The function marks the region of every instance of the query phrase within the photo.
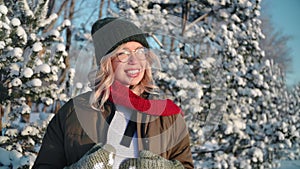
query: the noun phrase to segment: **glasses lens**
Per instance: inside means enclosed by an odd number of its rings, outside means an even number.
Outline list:
[[[138,58],[138,59],[143,60],[147,59],[146,58],[146,56],[148,52],[147,48],[140,48],[136,50],[135,53]]]
[[[126,51],[122,52],[116,54],[118,58],[121,62],[127,62],[130,55],[130,52]]]

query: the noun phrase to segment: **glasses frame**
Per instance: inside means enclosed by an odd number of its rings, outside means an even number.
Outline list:
[[[134,55],[139,60],[146,60],[148,55],[149,55],[149,49],[145,47],[138,47],[137,49],[129,51],[129,50],[122,49],[124,50],[115,54],[115,58],[117,58],[119,62],[126,63],[128,62],[130,57]],[[121,55],[125,55],[128,56],[124,59],[120,59]],[[138,53],[139,51],[143,51],[144,52],[139,55],[138,55],[137,51]],[[143,53],[143,58],[141,58],[141,56]]]

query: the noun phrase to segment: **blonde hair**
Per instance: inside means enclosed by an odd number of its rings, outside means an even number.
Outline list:
[[[112,65],[112,59],[116,52],[117,51],[123,46],[121,45],[118,47],[110,53],[101,58],[99,65],[99,69],[93,79],[91,81],[91,76],[90,78],[91,86],[94,91],[90,98],[90,104],[93,109],[99,110],[103,110],[105,102],[108,100],[110,93],[110,86],[113,84],[114,80],[114,73]],[[155,65],[156,67],[154,68],[160,69],[160,62],[158,57],[155,53],[150,50],[149,50],[147,58],[147,66],[145,69],[144,77],[142,79],[139,84],[136,85],[131,87],[131,89],[136,89],[134,90],[139,91],[138,95],[140,95],[144,93],[144,92],[152,94],[156,94],[155,89],[159,88],[155,85],[152,73],[152,68],[151,66]]]

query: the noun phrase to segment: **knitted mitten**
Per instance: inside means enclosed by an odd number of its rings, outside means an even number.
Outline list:
[[[184,167],[179,161],[175,160],[168,160],[158,155],[146,150],[144,150],[140,152],[140,157],[138,158],[131,158],[127,159],[121,163],[119,169],[127,169],[131,168],[140,169],[184,169]]]
[[[113,164],[114,160],[114,155],[116,151],[115,150],[113,146],[107,144],[102,147],[98,144],[97,144],[91,148],[80,160],[73,164],[67,167],[64,167],[64,169],[112,169]]]

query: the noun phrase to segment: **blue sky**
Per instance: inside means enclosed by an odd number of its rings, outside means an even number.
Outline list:
[[[287,75],[287,84],[290,85],[300,82],[300,30],[300,0],[265,0],[262,2],[267,4],[266,9],[263,9],[265,13],[271,16],[271,20],[273,24],[277,29],[277,30],[282,31],[284,35],[288,35],[292,37],[288,44],[291,50],[292,62],[291,68],[292,72]]]

